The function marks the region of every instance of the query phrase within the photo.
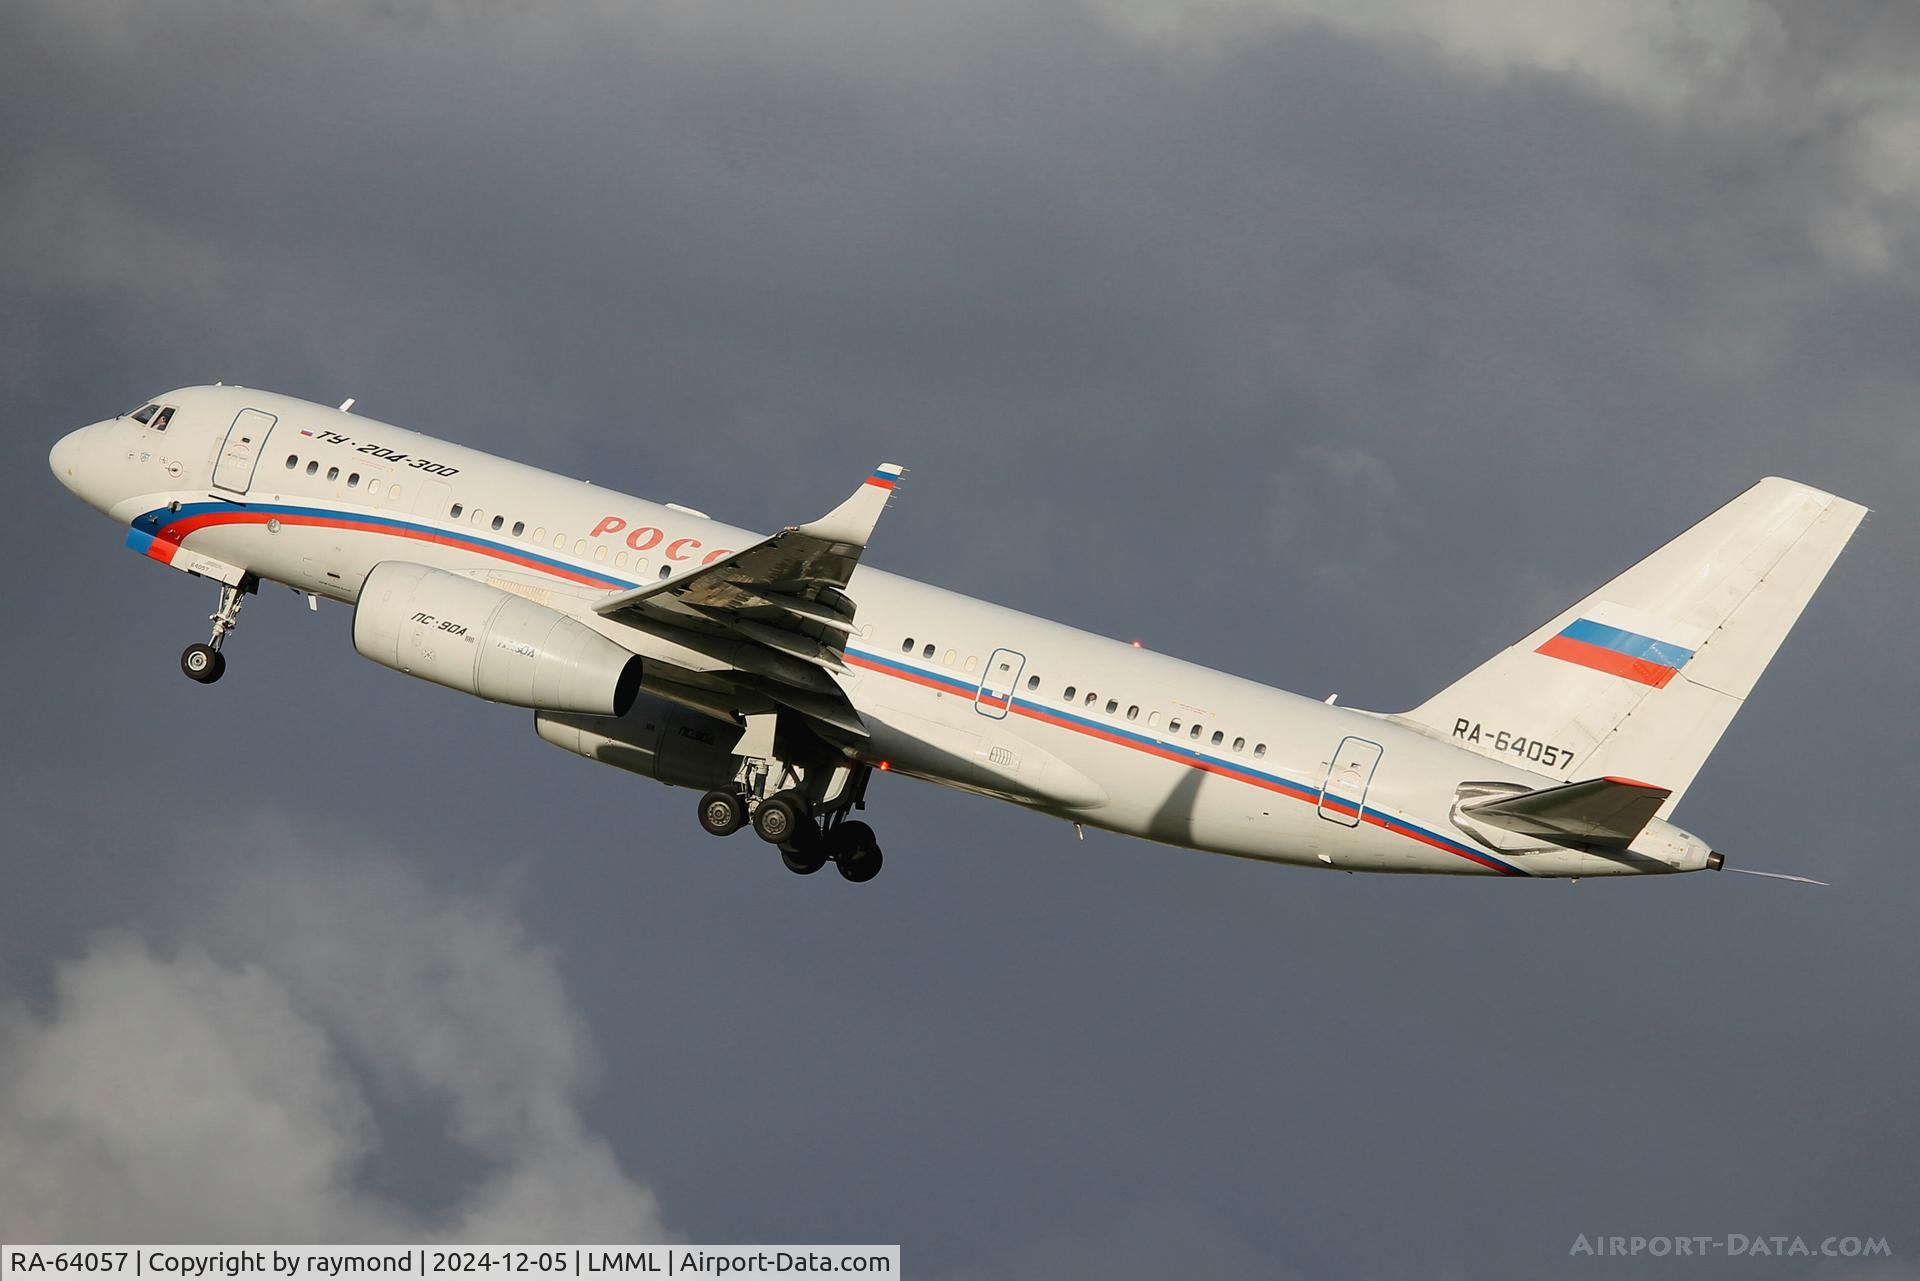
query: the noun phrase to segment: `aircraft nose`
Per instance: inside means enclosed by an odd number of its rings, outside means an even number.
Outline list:
[[[49,455],[49,465],[54,475],[68,488],[77,492],[80,466],[85,452],[88,429],[83,427],[65,435],[54,444]]]

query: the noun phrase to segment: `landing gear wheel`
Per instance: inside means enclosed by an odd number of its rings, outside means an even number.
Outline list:
[[[804,797],[795,792],[785,791],[774,795],[761,802],[753,815],[752,822],[757,834],[768,843],[780,845],[795,841],[799,834],[812,825]]]
[[[798,844],[783,844],[780,848],[782,861],[789,871],[802,875],[810,875],[820,870],[829,859],[824,841],[816,839],[810,842]]]
[[[855,820],[840,823],[831,834],[835,863],[842,876],[850,882],[861,883],[872,879],[880,871],[883,860],[874,832],[868,824]]]
[[[710,834],[725,837],[737,831],[746,823],[745,805],[739,796],[730,792],[715,790],[707,793],[700,801],[698,813],[701,826]]]
[[[836,860],[836,867],[845,880],[855,883],[863,883],[877,876],[882,866],[883,860],[881,852],[877,845],[868,845],[840,855]]]
[[[194,644],[187,647],[181,655],[180,664],[184,674],[199,683],[210,684],[220,679],[225,669],[225,661],[221,652],[206,644]]]

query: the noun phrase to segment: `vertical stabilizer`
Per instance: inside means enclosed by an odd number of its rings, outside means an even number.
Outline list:
[[[1771,477],[1405,716],[1474,751],[1565,779],[1613,775],[1640,779],[1672,791],[1659,813],[1664,817],[1681,797],[1868,510],[1810,486]]]

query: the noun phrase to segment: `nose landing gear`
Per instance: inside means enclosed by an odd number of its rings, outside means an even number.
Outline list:
[[[219,606],[209,620],[213,625],[209,643],[189,645],[182,653],[180,662],[182,673],[201,684],[210,684],[220,679],[226,668],[222,647],[227,636],[237,625],[237,618],[246,596],[257,589],[257,579],[249,573],[238,586],[222,584]]]
[[[204,684],[210,684],[220,679],[225,670],[224,656],[210,645],[197,643],[189,646],[182,652],[180,662],[183,673],[191,679]]]

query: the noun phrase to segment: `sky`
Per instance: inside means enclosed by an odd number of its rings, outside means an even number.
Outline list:
[[[0,906],[0,1240],[898,1242],[915,1277],[1920,1277],[1920,889],[1911,824],[1920,398],[1920,10],[1879,3],[1256,0],[775,4],[11,0],[0,12],[0,383],[10,419],[0,483],[29,552],[14,559]],[[765,530],[825,512],[880,460],[911,467],[868,554],[872,563],[1311,695],[1387,711],[1410,707],[1768,473],[1794,476],[1875,508],[1674,817],[1741,865],[1832,880],[1825,891],[1730,875],[1550,884],[1343,875],[1218,859],[1090,831],[900,778],[869,794],[888,865],[871,885],[789,876],[762,845],[700,833],[691,795],[553,751],[528,717],[373,667],[351,651],[348,612],[269,588],[247,607],[218,687],[182,680],[177,652],[204,634],[213,589],[137,557],[45,470],[56,437],[174,387],[218,380],[293,393]],[[1582,1235],[1884,1236],[1891,1259],[1608,1259],[1574,1253]]]

